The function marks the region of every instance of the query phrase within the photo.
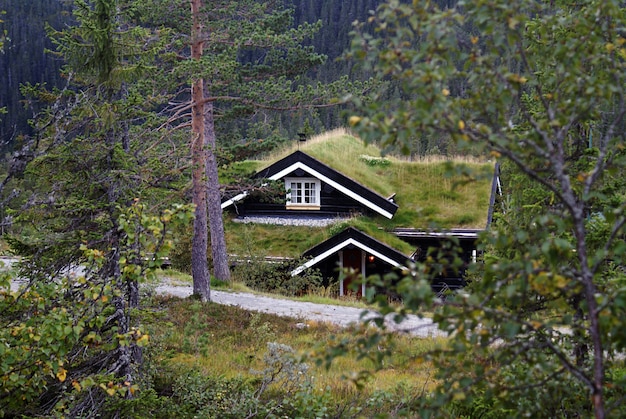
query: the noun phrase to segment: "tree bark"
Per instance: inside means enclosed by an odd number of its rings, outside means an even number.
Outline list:
[[[217,161],[215,154],[216,144],[216,138],[214,122],[213,105],[212,101],[205,104],[205,114],[204,129],[206,152],[207,157],[206,166],[208,216],[211,244],[214,277],[223,281],[230,281],[230,274],[224,228],[222,216],[221,199],[221,195],[219,185]],[[205,90],[207,86],[205,83]]]
[[[195,214],[192,243],[191,258],[193,285],[193,292],[203,301],[210,301],[210,280],[207,257],[208,234],[207,229],[207,191],[205,178],[206,174],[206,156],[204,132],[204,122],[203,79],[199,78],[192,83],[192,107],[191,111],[192,117],[191,123],[192,127],[191,150],[192,166],[192,201],[195,206]],[[191,0],[192,25],[191,40],[191,51],[192,59],[197,60],[201,59],[203,52],[202,27],[200,20],[201,0]]]

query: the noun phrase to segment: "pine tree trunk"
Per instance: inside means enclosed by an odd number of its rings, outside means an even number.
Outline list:
[[[215,155],[216,143],[213,108],[213,102],[207,102],[205,105],[205,118],[204,131],[207,156],[206,176],[207,180],[207,193],[208,215],[214,276],[223,281],[230,281],[230,274],[224,228],[222,216],[221,201],[221,196],[219,186],[217,160]]]
[[[192,200],[195,207],[195,214],[192,244],[191,257],[193,284],[193,292],[203,301],[210,301],[210,278],[208,269],[207,252],[208,237],[207,220],[206,157],[204,130],[204,120],[203,81],[200,77],[192,84],[192,123],[192,137],[191,142],[192,164]],[[202,28],[199,15],[202,5],[202,0],[191,0],[192,25],[191,50],[192,59],[198,60],[202,57],[203,51]]]

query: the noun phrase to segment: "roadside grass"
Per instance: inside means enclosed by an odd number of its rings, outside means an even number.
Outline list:
[[[340,343],[350,349],[357,348],[359,338],[366,339],[372,329],[355,327],[343,329],[324,323],[281,317],[263,313],[253,313],[237,307],[200,302],[190,299],[159,297],[154,299],[145,312],[143,322],[151,337],[149,355],[156,375],[154,379],[156,390],[164,394],[176,377],[190,371],[197,371],[210,376],[230,378],[240,378],[253,381],[259,378],[258,372],[265,368],[264,359],[269,341],[290,345],[302,360],[310,366],[308,374],[315,390],[321,393],[328,392],[336,403],[350,403],[357,397],[361,400],[381,391],[395,394],[400,391],[416,394],[432,389],[436,385],[434,367],[420,355],[446,344],[444,339],[425,339],[396,335],[392,336],[380,346],[372,350],[371,357],[376,359],[377,351],[389,350],[392,355],[378,366],[368,357],[359,359],[352,350],[345,356],[337,357],[326,369],[325,362],[333,347]],[[359,392],[354,382],[356,377],[362,377],[363,371],[374,371],[362,381],[363,387]]]
[[[271,293],[257,291],[252,289],[241,282],[234,279],[229,282],[216,281],[212,277],[211,289],[230,292],[236,292],[249,293],[269,297],[297,301],[340,306],[368,309],[376,309],[376,307],[367,304],[362,298],[354,296],[335,296],[330,287],[325,287],[321,286],[302,296],[293,297]],[[156,271],[156,280],[151,281],[149,285],[155,285],[159,283],[168,283],[174,286],[191,286],[193,281],[191,275],[171,269]],[[429,317],[429,313],[423,314]]]

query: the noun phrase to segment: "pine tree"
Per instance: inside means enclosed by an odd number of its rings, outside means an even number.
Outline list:
[[[171,29],[173,37],[161,66],[163,71],[159,89],[169,89],[174,98],[187,98],[170,111],[170,128],[180,127],[181,119],[191,125],[192,180],[192,196],[197,209],[192,248],[192,270],[194,278],[194,290],[204,301],[210,298],[208,285],[204,213],[207,205],[215,276],[220,279],[230,279],[224,239],[215,153],[217,141],[215,127],[222,122],[252,116],[258,111],[290,111],[305,108],[326,107],[336,105],[344,95],[362,87],[348,82],[346,78],[324,85],[309,85],[303,77],[307,70],[324,62],[325,57],[302,45],[305,40],[313,36],[320,26],[320,22],[292,27],[292,10],[284,9],[280,1],[257,2],[252,0],[238,1],[221,0],[207,4],[197,0],[191,1],[191,12],[184,12],[186,2],[162,0],[156,5],[152,2],[142,5],[142,15],[147,25],[162,25]],[[188,42],[181,42],[182,33],[189,33]],[[181,92],[191,85],[191,95]]]
[[[161,208],[162,216],[151,214],[145,206],[157,192],[153,186],[157,180],[177,182],[177,173],[160,171],[164,166],[155,163],[153,152],[159,152],[159,163],[172,163],[177,157],[152,134],[145,105],[152,106],[136,89],[138,77],[150,71],[151,52],[150,31],[129,25],[124,7],[115,0],[76,0],[73,11],[77,24],[62,31],[51,31],[59,53],[66,61],[67,88],[51,92],[34,85],[24,90],[32,98],[51,102],[34,121],[37,131],[30,159],[23,169],[23,186],[29,188],[30,197],[16,218],[21,230],[8,239],[14,250],[23,257],[20,275],[29,280],[20,302],[44,300],[35,314],[23,304],[9,304],[16,298],[3,288],[1,300],[9,302],[7,311],[2,311],[3,342],[10,342],[11,350],[19,351],[31,335],[33,351],[25,357],[8,356],[0,368],[3,376],[16,378],[1,391],[2,404],[12,400],[9,415],[24,413],[25,405],[44,414],[58,401],[63,404],[68,391],[76,391],[67,407],[69,416],[96,416],[108,395],[121,394],[130,398],[136,387],[136,375],[142,361],[141,347],[147,340],[132,313],[139,305],[139,282],[171,243],[165,228],[173,220],[172,211]],[[11,337],[10,330],[25,325],[34,332],[17,340]],[[28,396],[21,401],[12,397],[16,391]],[[45,405],[37,406],[34,399],[47,401]]]

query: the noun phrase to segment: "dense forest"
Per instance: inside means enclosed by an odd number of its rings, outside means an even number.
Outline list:
[[[0,107],[6,107],[7,114],[2,116],[0,122],[0,141],[4,150],[10,149],[20,134],[31,134],[28,121],[33,112],[24,106],[23,97],[20,92],[20,85],[27,83],[45,83],[50,87],[62,87],[64,81],[59,71],[63,64],[60,58],[49,51],[54,48],[46,32],[46,24],[58,30],[71,22],[71,15],[62,0],[1,0],[0,9],[6,11],[3,24],[7,32],[7,42],[0,56]],[[349,45],[349,34],[352,29],[352,22],[366,19],[382,0],[360,0],[335,2],[328,0],[287,0],[287,5],[294,8],[294,25],[321,20],[324,26],[310,42],[318,53],[324,54],[328,57],[326,63],[310,72],[309,77],[323,82],[334,79],[343,74],[351,75],[352,63],[338,59]],[[317,130],[335,128],[338,124],[337,111],[327,111],[320,114],[315,125]]]
[[[32,114],[24,105],[22,96],[20,92],[20,86],[25,83],[45,83],[51,86],[61,86],[62,82],[60,71],[63,64],[59,58],[47,52],[53,45],[47,36],[45,26],[47,24],[59,30],[70,18],[66,8],[59,0],[2,0],[0,4],[0,9],[6,12],[4,18],[3,29],[7,31],[4,49],[0,55],[0,107],[6,107],[7,113],[1,117],[0,126],[0,141],[4,147],[10,147],[19,135],[23,133],[29,133],[28,119]]]

